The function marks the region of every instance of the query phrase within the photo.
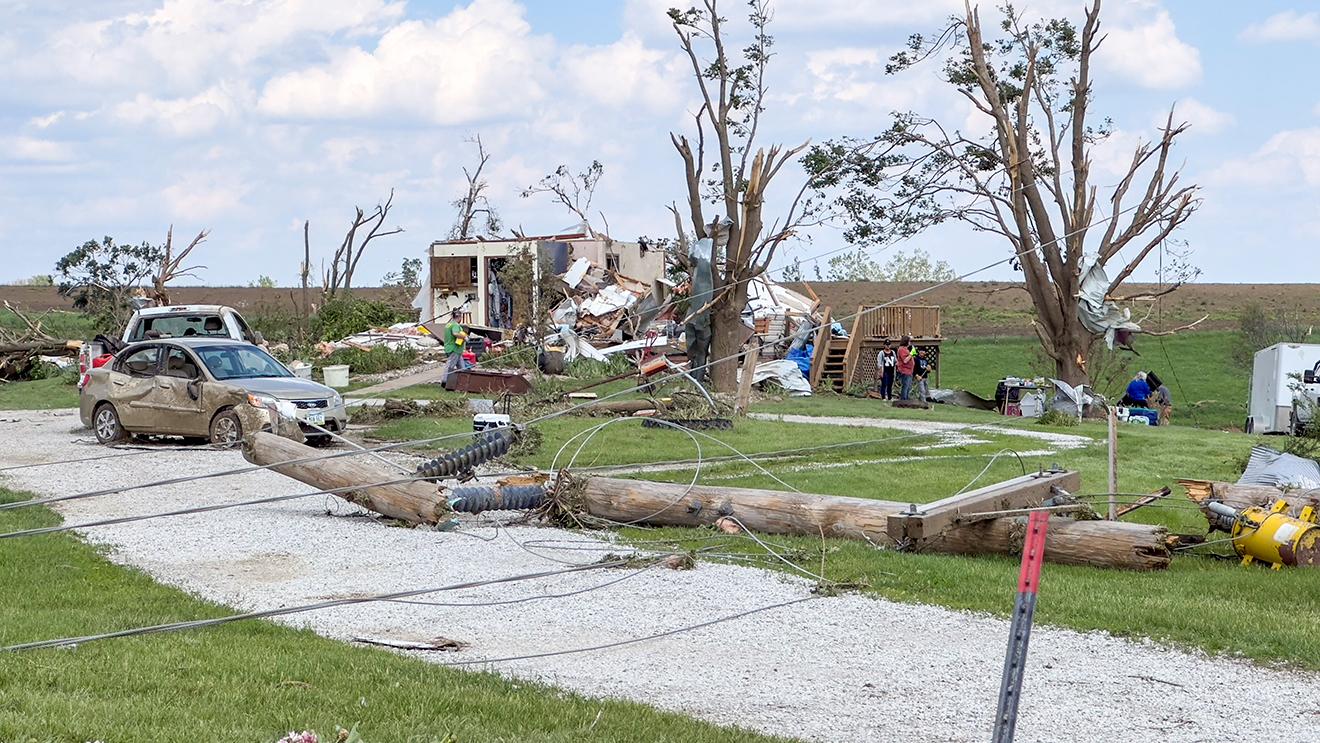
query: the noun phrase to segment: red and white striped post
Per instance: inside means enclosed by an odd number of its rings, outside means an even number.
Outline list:
[[[1050,513],[1047,509],[1030,513],[1023,549],[1018,590],[1011,622],[1010,637],[1006,655],[991,743],[1011,743],[1014,737],[1018,708],[1044,553],[1046,534]]]

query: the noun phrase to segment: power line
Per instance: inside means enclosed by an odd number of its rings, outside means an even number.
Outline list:
[[[469,581],[437,587],[382,593],[372,595],[330,600],[294,606],[235,614],[214,618],[167,623],[83,636],[59,638],[0,647],[0,652],[13,652],[46,648],[76,646],[102,640],[202,628],[254,619],[263,619],[358,604],[396,600],[435,593],[511,583],[633,564],[634,560],[621,559],[547,571],[474,581]],[[662,557],[648,558],[658,562]]]
[[[607,650],[671,636],[700,629],[722,623],[741,619],[752,615],[786,607],[822,598],[818,596],[809,596],[756,608],[707,621],[641,637],[614,642],[578,648],[480,660],[468,660],[447,662],[440,665],[458,666],[502,663]]]

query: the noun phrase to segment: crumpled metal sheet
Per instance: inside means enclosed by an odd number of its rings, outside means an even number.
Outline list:
[[[1288,489],[1300,489],[1307,490],[1320,488],[1320,464],[1313,460],[1281,452],[1265,446],[1255,446],[1251,451],[1247,466],[1237,484],[1264,485]]]
[[[768,380],[772,380],[789,392],[791,396],[810,396],[812,393],[810,385],[795,362],[786,358],[772,361],[763,362],[756,365],[753,374],[753,384]],[[738,374],[740,379],[742,372],[740,368]]]
[[[986,399],[965,390],[957,389],[929,389],[930,399],[937,403],[946,404],[981,410],[992,411],[996,409],[996,404],[994,400]]]
[[[1091,266],[1083,276],[1079,292],[1078,307],[1079,318],[1084,326],[1093,333],[1103,334],[1108,348],[1112,350],[1117,342],[1121,345],[1126,345],[1130,335],[1141,330],[1140,326],[1131,320],[1130,310],[1106,299],[1106,294],[1109,284],[1109,279],[1102,265],[1097,263]]]

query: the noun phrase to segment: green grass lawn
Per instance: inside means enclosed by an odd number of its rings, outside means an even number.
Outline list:
[[[1117,400],[1122,394],[1121,388],[1138,369],[1156,371],[1170,389],[1174,398],[1176,419],[1180,422],[1204,428],[1240,430],[1246,417],[1250,370],[1235,362],[1233,352],[1240,338],[1235,332],[1190,332],[1166,338],[1138,337],[1135,343],[1141,357],[1128,357],[1127,368],[1130,373],[1121,375],[1112,388],[1099,390]],[[1034,338],[966,338],[947,341],[943,348],[942,383],[944,387],[965,389],[985,397],[992,397],[998,380],[1007,376],[1041,376],[1052,374],[1039,351],[1039,342]]]
[[[772,739],[625,702],[597,700],[491,674],[449,669],[375,649],[353,646],[268,622],[251,621],[209,629],[92,643],[72,650],[44,650],[0,655],[0,740],[16,743],[31,741],[147,741],[188,740],[254,742],[273,741],[289,730],[316,729],[329,741],[336,725],[357,728],[368,742],[401,741],[767,741]],[[0,542],[0,645],[122,629],[141,625],[225,615],[233,611],[154,583],[144,574],[109,563],[91,547],[67,533]],[[0,512],[0,531],[57,524],[59,518],[43,508]],[[28,496],[0,490],[0,498],[10,500]]]
[[[41,380],[13,382],[0,382],[0,410],[25,410],[48,409],[77,407],[79,394],[76,384],[69,383],[65,377],[55,377]]]

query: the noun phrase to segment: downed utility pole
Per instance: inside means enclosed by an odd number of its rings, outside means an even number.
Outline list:
[[[362,488],[342,492],[338,497],[375,512],[413,524],[436,524],[451,517],[448,500],[435,485],[421,480],[414,482],[393,482],[402,478],[399,472],[359,457],[326,458],[321,451],[297,442],[266,432],[256,432],[246,439],[243,450],[245,460],[258,465],[272,465],[270,469],[321,490],[329,490],[362,484]],[[387,486],[370,484],[392,482]]]
[[[683,526],[712,526],[723,517],[732,515],[753,531],[771,534],[826,536],[865,540],[878,545],[894,546],[900,537],[888,534],[890,517],[910,510],[909,504],[860,498],[751,489],[703,486],[596,477],[586,479],[580,487],[565,489],[573,494],[560,506],[578,509],[591,516],[615,522]],[[1165,569],[1171,560],[1166,527],[1126,522],[1088,521],[1057,518],[1047,537],[1047,557],[1051,562],[1142,570]],[[975,513],[965,513],[940,534],[926,538],[915,550],[951,554],[1019,554],[1023,547],[1023,517],[978,518]],[[964,495],[977,499],[979,490]],[[1040,502],[1014,505],[1039,506]]]
[[[1007,650],[992,737],[992,743],[1012,743],[1014,736],[1030,637],[1033,621],[1050,515],[1048,511],[1035,511],[1030,514],[1022,556],[1018,590],[1010,627],[1010,638]]]

